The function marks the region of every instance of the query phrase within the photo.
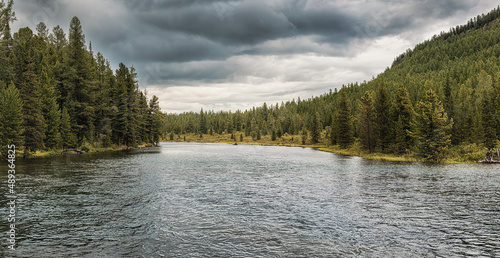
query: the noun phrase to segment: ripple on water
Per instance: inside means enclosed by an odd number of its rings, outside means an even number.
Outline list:
[[[312,149],[214,144],[190,144],[172,143],[156,148],[130,152],[34,160],[19,163],[19,232],[17,257],[53,256],[88,257],[102,256],[119,257],[350,257],[500,256],[500,190],[500,171],[491,166],[471,165],[433,166],[372,161],[320,152]],[[5,232],[8,228],[2,223],[0,229]],[[5,182],[5,172],[0,179]]]

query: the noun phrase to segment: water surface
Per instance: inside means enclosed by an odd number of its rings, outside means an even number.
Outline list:
[[[500,165],[428,165],[416,163],[397,163],[370,161],[355,157],[347,157],[305,148],[298,148],[211,144],[162,143],[161,147],[127,152],[77,156],[73,155],[23,161],[17,160],[18,244],[16,252],[0,252],[0,256],[15,257],[286,257],[414,257],[500,256]],[[1,239],[7,239],[8,226],[6,206],[2,206]],[[2,182],[0,200],[6,204],[7,184]],[[1,181],[6,182],[6,165],[1,165]],[[8,244],[2,241],[2,251]]]

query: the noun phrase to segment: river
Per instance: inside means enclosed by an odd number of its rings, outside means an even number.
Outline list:
[[[220,144],[162,143],[160,147],[123,152],[74,155],[16,161],[16,230],[16,251],[8,250],[8,205],[2,205],[0,256],[11,257],[423,257],[448,257],[471,256],[500,257],[500,165],[432,165],[417,163],[396,163],[364,160],[358,157],[348,157],[305,148],[276,147]],[[0,201],[7,203],[7,166],[5,161],[1,168]]]

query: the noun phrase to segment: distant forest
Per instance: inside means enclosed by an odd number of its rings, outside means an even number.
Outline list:
[[[500,6],[487,14],[480,15],[470,20],[466,25],[458,26],[440,34],[397,57],[391,67],[371,81],[345,85],[340,89],[305,100],[300,99],[252,108],[251,110],[230,112],[209,112],[174,114],[166,115],[166,130],[173,138],[174,134],[214,134],[229,134],[236,141],[244,136],[250,136],[256,141],[267,134],[273,141],[285,135],[299,135],[303,144],[321,144],[346,148],[357,147],[369,152],[410,155],[429,161],[439,161],[446,158],[451,148],[458,151],[460,155],[469,155],[470,150],[484,150],[498,147],[500,138],[500,22]]]
[[[15,144],[17,149],[27,154],[31,152],[64,148],[82,148],[124,146],[135,147],[141,144],[154,144],[159,142],[163,117],[159,107],[158,98],[154,95],[149,101],[144,93],[138,90],[137,75],[133,67],[128,68],[122,62],[114,73],[109,63],[101,53],[94,54],[91,42],[87,48],[84,34],[79,20],[76,16],[71,20],[68,39],[60,26],[53,27],[51,34],[44,23],[39,23],[36,27],[36,33],[26,27],[11,35],[10,25],[15,19],[15,14],[12,9],[13,0],[6,2],[1,1],[0,9],[0,153],[5,153],[8,144]]]

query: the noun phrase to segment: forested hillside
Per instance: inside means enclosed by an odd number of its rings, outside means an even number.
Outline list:
[[[210,112],[171,114],[166,116],[167,130],[173,139],[175,134],[212,134],[231,135],[231,139],[239,140],[242,135],[250,136],[256,141],[266,135],[273,141],[285,135],[301,135],[302,143],[336,145],[344,149],[356,147],[368,152],[388,153],[402,155],[411,155],[425,160],[440,161],[448,156],[451,148],[463,155],[468,155],[469,150],[484,150],[497,147],[500,134],[500,22],[500,7],[487,14],[475,17],[466,24],[441,33],[398,56],[391,67],[370,82],[352,83],[320,96],[305,100],[292,100],[285,103],[255,107],[251,110],[231,112]],[[300,142],[299,137],[294,137],[291,142]]]
[[[3,155],[8,144],[15,144],[17,150],[24,150],[25,154],[40,150],[71,148],[109,147],[113,145],[134,147],[140,144],[149,143],[153,144],[159,142],[162,118],[157,97],[153,96],[149,101],[144,93],[138,90],[134,67],[128,68],[122,62],[114,73],[109,64],[101,53],[94,54],[91,43],[87,47],[85,37],[79,20],[76,16],[71,20],[68,38],[60,26],[56,26],[51,33],[44,23],[38,24],[34,33],[28,26],[11,35],[10,25],[16,18],[12,10],[13,4],[12,0],[7,3],[0,3],[0,32],[0,147]]]

